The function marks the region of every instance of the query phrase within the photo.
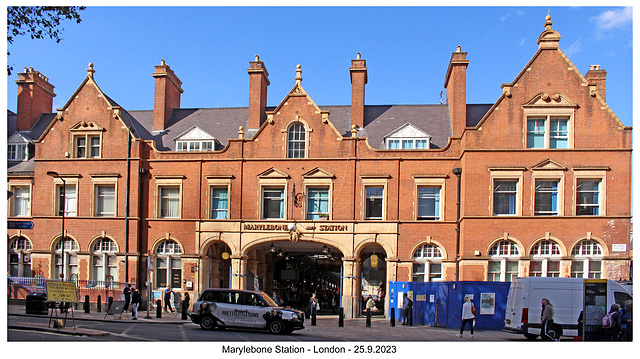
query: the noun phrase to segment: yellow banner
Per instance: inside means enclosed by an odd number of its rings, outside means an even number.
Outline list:
[[[47,300],[51,302],[62,302],[75,303],[78,301],[77,298],[76,287],[74,282],[46,281]]]

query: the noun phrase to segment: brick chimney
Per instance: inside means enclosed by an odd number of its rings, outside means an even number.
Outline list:
[[[352,66],[350,69],[350,73],[352,88],[352,90],[351,124],[360,127],[364,127],[364,116],[365,94],[365,86],[367,83],[367,75],[366,60],[361,59],[361,54],[357,52],[357,56],[355,60],[351,60]]]
[[[265,109],[267,101],[267,88],[270,84],[268,77],[269,75],[264,63],[260,60],[258,55],[255,56],[255,61],[251,62],[248,71],[250,78],[248,117],[248,129],[258,129],[260,126],[265,116]]]
[[[599,65],[591,65],[590,70],[586,73],[585,78],[587,79],[588,83],[596,86],[595,90],[598,96],[602,98],[606,103],[606,70],[601,70]]]
[[[466,125],[466,75],[467,67],[469,62],[466,58],[467,53],[461,51],[461,47],[458,46],[456,52],[452,53],[450,63],[446,75],[444,86],[446,90],[446,98],[449,108],[452,125],[452,131],[453,137],[461,137]]]
[[[17,124],[18,131],[29,131],[42,113],[51,113],[53,105],[53,97],[55,97],[54,86],[48,82],[48,78],[32,68],[25,68],[24,73],[18,73],[18,80],[14,81],[18,84]]]
[[[182,83],[170,68],[162,59],[160,65],[155,67],[155,72],[152,74],[155,79],[154,114],[153,130],[158,131],[163,131],[166,127],[166,123],[173,109],[180,108],[180,98],[183,91],[181,88]]]

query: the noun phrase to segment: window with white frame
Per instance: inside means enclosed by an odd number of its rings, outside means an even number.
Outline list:
[[[554,216],[559,215],[559,186],[560,180],[535,180],[535,204],[534,215]]]
[[[32,277],[31,264],[31,256],[32,244],[26,237],[18,237],[12,240],[8,248],[8,252],[9,258],[8,263],[10,276],[19,277]]]
[[[581,278],[602,279],[602,262],[604,255],[603,249],[597,241],[586,239],[588,240],[583,240],[576,244],[572,251],[571,277]]]
[[[308,187],[307,190],[307,197],[306,220],[318,220],[322,217],[329,217],[329,187]]]
[[[182,254],[182,250],[179,244],[173,240],[167,239],[161,242],[157,247],[155,252],[156,256],[156,267],[155,280],[156,288],[165,288],[168,286],[178,289],[182,287],[182,272],[180,255]]]
[[[56,201],[56,216],[62,216],[64,210],[64,215],[67,217],[77,216],[77,195],[76,191],[77,187],[75,183],[63,185],[61,184],[56,185],[57,200]]]
[[[262,219],[284,219],[285,217],[284,202],[285,204],[285,196],[284,187],[262,187]]]
[[[210,189],[210,202],[211,206],[210,211],[210,219],[229,219],[228,187],[226,186],[211,186]]]
[[[490,260],[488,267],[488,280],[493,281],[510,282],[519,275],[519,269],[520,251],[516,243],[510,240],[500,240],[491,247],[488,253]]]
[[[214,151],[214,140],[181,140],[176,142],[176,151]]]
[[[101,157],[101,136],[94,134],[82,134],[74,136],[74,158],[97,158]]]
[[[383,219],[384,201],[384,186],[365,186],[365,219],[375,219],[379,220]]]
[[[417,213],[417,220],[441,220],[441,187],[437,186],[419,186],[417,192],[418,196],[417,201],[418,208]]]
[[[306,129],[304,125],[300,123],[293,123],[289,128],[287,132],[287,158],[306,158]]]
[[[63,272],[65,279],[77,277],[78,273],[78,263],[77,252],[79,249],[77,242],[69,237],[65,237],[64,239],[59,239],[54,246],[54,278],[61,278]],[[63,246],[64,248],[64,262],[63,259]],[[64,265],[64,273],[63,271],[63,264]]]
[[[30,191],[31,188],[28,184],[23,186],[11,186],[11,192],[13,193],[11,197],[11,210],[10,215],[14,217],[27,217],[31,215],[30,208],[30,198],[31,200]]]
[[[180,218],[180,186],[158,186],[158,203],[159,201],[158,216],[160,218]]]
[[[493,215],[497,216],[502,215],[517,215],[518,184],[518,180],[500,179],[495,179],[493,183]]]
[[[414,260],[413,269],[413,282],[419,282],[442,281],[443,277],[442,262],[443,257],[442,250],[437,245],[431,244],[424,244],[417,248],[413,256]]]
[[[115,281],[117,274],[117,258],[115,254],[117,251],[116,243],[111,239],[106,237],[102,237],[95,242],[92,249],[92,280],[105,281],[110,280]]]
[[[114,184],[101,184],[95,186],[94,194],[95,196],[94,202],[95,204],[95,216],[100,217],[115,217],[116,211],[116,193]]]
[[[569,117],[560,117],[549,115],[545,116],[531,116],[527,118],[527,137],[526,142],[527,148],[536,149],[548,148],[551,149],[564,149],[569,148]]]
[[[24,161],[28,160],[28,147],[26,143],[21,143],[19,144],[8,144],[8,161]]]
[[[601,190],[600,191],[601,183],[601,179],[578,179],[576,189],[576,215],[581,216],[581,215],[596,216],[601,214],[600,206],[601,202],[600,198]]]
[[[560,260],[562,256],[560,248],[558,244],[551,240],[541,240],[532,247],[530,254],[532,259],[530,263],[529,276],[536,277],[560,277]]]

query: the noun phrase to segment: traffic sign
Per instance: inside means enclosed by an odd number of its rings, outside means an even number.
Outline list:
[[[34,225],[33,221],[8,221],[7,224],[7,228],[12,229],[33,229]]]

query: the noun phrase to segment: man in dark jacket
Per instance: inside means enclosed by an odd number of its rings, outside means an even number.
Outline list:
[[[127,283],[123,291],[124,299],[125,301],[123,310],[126,311],[128,310],[129,303],[131,302],[131,285]]]
[[[133,288],[131,299],[132,307],[132,318],[133,320],[137,320],[138,310],[139,305],[141,304],[142,300],[140,293],[138,292],[136,288]]]

